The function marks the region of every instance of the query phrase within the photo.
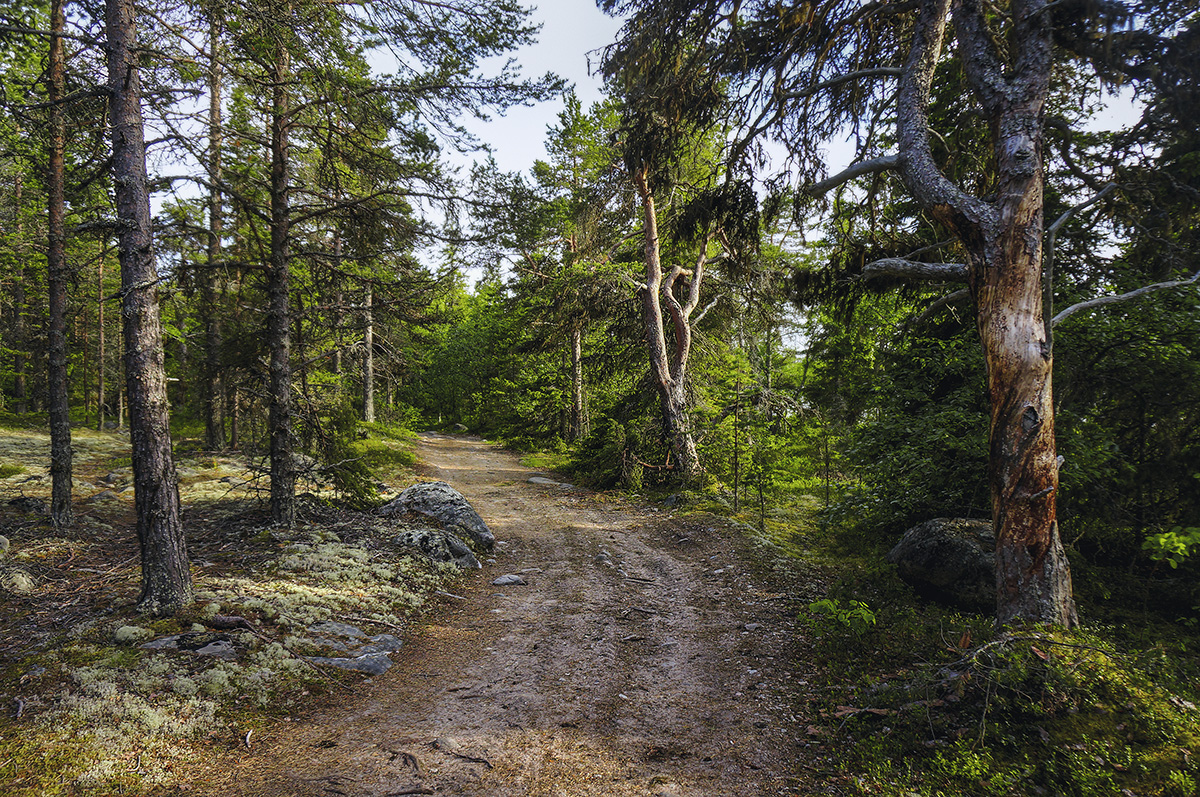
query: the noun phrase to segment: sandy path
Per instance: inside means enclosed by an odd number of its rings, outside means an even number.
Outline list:
[[[494,562],[456,588],[465,599],[437,611],[395,659],[397,665],[337,705],[280,725],[234,759],[214,763],[218,772],[181,788],[189,793],[220,795],[491,795],[661,795],[673,797],[786,794],[797,735],[787,705],[792,678],[784,647],[792,629],[781,596],[763,591],[731,542],[703,522],[668,520],[665,513],[585,492],[527,484],[529,473],[513,455],[476,440],[428,434],[418,453],[434,475],[449,482],[469,499],[500,540]],[[527,586],[493,587],[491,579],[506,573],[522,573]]]

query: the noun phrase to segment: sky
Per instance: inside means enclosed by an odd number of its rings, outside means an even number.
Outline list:
[[[593,66],[598,63],[599,53],[594,51],[614,41],[621,23],[598,10],[594,0],[543,0],[531,15],[533,20],[543,25],[536,44],[518,50],[513,55],[527,77],[537,77],[551,70],[573,84],[584,108],[601,99],[601,80],[589,73],[588,57],[590,52]],[[562,99],[531,106],[511,109],[504,117],[494,117],[488,122],[475,122],[468,127],[492,147],[497,163],[503,171],[528,171],[535,161],[546,157],[544,145],[547,127],[557,123],[557,115],[563,108]]]

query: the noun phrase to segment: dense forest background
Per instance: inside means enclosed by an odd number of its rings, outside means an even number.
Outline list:
[[[351,451],[361,423],[467,429],[523,449],[558,452],[560,463],[597,488],[671,489],[681,482],[760,512],[815,495],[831,528],[885,545],[914,523],[937,516],[989,517],[988,391],[971,300],[952,277],[928,283],[871,268],[892,258],[931,264],[955,254],[923,210],[884,172],[822,181],[797,130],[780,130],[772,147],[790,146],[795,172],[748,171],[767,127],[753,120],[746,73],[700,59],[708,40],[688,32],[686,4],[653,13],[634,4],[620,10],[691,43],[692,75],[638,67],[636,27],[605,56],[611,98],[587,109],[553,77],[522,79],[511,65],[489,75],[479,65],[534,35],[519,10],[497,2],[467,15],[455,6],[395,1],[359,12],[315,4],[179,4],[140,13],[137,51],[154,207],[154,283],[175,446],[243,452],[270,465],[280,520],[297,473],[319,468],[356,501],[373,499],[369,467]],[[1091,298],[1162,288],[1065,317],[1055,335],[1054,428],[1061,457],[1060,533],[1077,565],[1145,570],[1189,564],[1200,516],[1200,328],[1194,281],[1196,208],[1194,15],[1175,13],[1160,22],[1116,7],[1090,18],[1074,6],[1062,11],[1046,117],[1047,312]],[[51,413],[60,387],[73,425],[122,429],[128,421],[122,302],[133,288],[120,272],[114,163],[103,69],[105,28],[96,4],[5,6],[2,195],[0,400],[11,417]],[[527,173],[505,174],[483,159],[466,175],[445,165],[447,151],[477,147],[459,116],[564,95],[566,107],[545,135],[548,157]],[[961,74],[947,62],[929,96],[943,169],[987,193],[989,146]],[[46,267],[56,172],[62,194],[64,265]],[[807,112],[804,135],[829,134],[837,103],[861,103],[838,95]],[[659,275],[648,274],[646,197],[655,198]],[[857,18],[831,3],[822,36],[847,36]],[[879,121],[858,129],[863,157],[888,141]],[[1125,126],[1105,123],[1112,108],[1133,103],[1142,115]],[[1167,48],[1156,59],[1140,48],[1151,39]],[[62,369],[56,370],[55,331],[62,335]],[[49,41],[63,47],[56,75]],[[1107,40],[1103,58],[1083,44]]]

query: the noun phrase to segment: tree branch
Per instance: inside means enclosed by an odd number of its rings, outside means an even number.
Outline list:
[[[849,181],[865,174],[894,170],[899,166],[899,155],[887,155],[853,164],[838,174],[804,188],[804,193],[814,196],[818,196]]]
[[[1050,318],[1053,311],[1053,286],[1056,242],[1059,231],[1071,218],[1099,201],[1117,186],[1109,182],[1100,191],[1084,202],[1070,208],[1062,214],[1047,229],[1047,240],[1043,253],[1042,283],[1043,293],[1043,315],[1046,340],[1052,348],[1053,342],[1053,327],[1056,322]]]
[[[876,77],[899,77],[903,74],[899,67],[882,67],[880,68],[859,70],[841,75],[795,91],[785,92],[779,95],[778,100],[785,100],[806,98],[826,89],[833,88],[845,83],[865,78]]]
[[[918,316],[912,321],[904,325],[906,329],[918,326],[930,318],[943,308],[951,304],[967,300],[971,297],[969,288],[963,288],[940,298],[928,307]]]
[[[863,280],[868,281],[883,277],[895,277],[934,282],[967,282],[967,265],[962,263],[927,263],[898,258],[885,258],[865,264],[861,275]]]
[[[955,30],[960,47],[965,51],[961,61],[968,80],[976,96],[990,117],[997,115],[1008,102],[1009,86],[1004,76],[1004,70],[987,26],[979,0],[965,0],[957,5],[953,15]]]
[[[988,224],[994,220],[995,212],[987,203],[964,192],[943,173],[933,156],[928,110],[934,71],[941,54],[950,0],[928,0],[922,4],[914,27],[912,48],[906,60],[897,98],[897,131],[900,155],[900,169],[906,185],[920,204],[931,211],[936,218],[946,224],[961,238],[968,234],[971,227]]]
[[[1200,282],[1200,270],[1190,278],[1156,283],[1123,294],[1098,297],[1071,305],[1055,316],[1052,321],[1052,325],[1056,326],[1077,312],[1097,307],[1136,299],[1161,290],[1193,284]]]

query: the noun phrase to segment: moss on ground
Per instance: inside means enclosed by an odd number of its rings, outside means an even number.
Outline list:
[[[87,503],[88,493],[129,482],[128,436],[75,429],[78,523],[66,533],[52,533],[43,517],[0,505],[0,532],[12,542],[3,564],[5,575],[20,571],[32,581],[32,589],[8,589],[0,582],[0,705],[16,707],[0,718],[0,782],[5,796],[147,794],[173,779],[174,771],[201,757],[215,745],[238,745],[246,730],[364,676],[312,666],[302,656],[319,650],[306,629],[314,623],[333,619],[362,627],[367,633],[398,632],[458,570],[433,563],[394,543],[393,521],[337,507],[337,490],[312,480],[295,530],[272,529],[259,500],[259,469],[243,457],[200,452],[177,457],[198,604],[179,617],[152,621],[134,612],[139,580],[136,540],[130,527],[132,489],[118,493],[118,501]],[[18,429],[0,433],[0,461],[17,463],[29,476],[0,477],[0,484],[19,482],[26,496],[49,497],[48,438],[38,430]],[[394,429],[386,438],[357,441],[353,446],[377,475],[398,484],[410,481],[411,447]],[[143,642],[181,633],[229,640],[238,653],[235,660],[198,656],[186,650],[146,650]],[[244,617],[254,628],[214,631],[210,625],[218,614]]]

